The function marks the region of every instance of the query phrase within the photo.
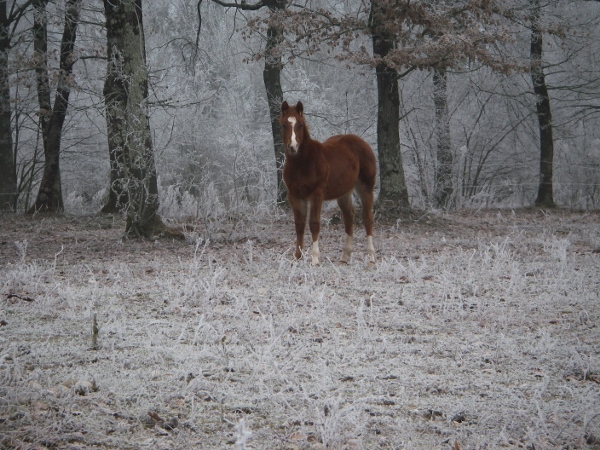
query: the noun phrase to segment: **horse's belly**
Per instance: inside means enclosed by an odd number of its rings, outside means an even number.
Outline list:
[[[341,163],[339,162],[330,164],[330,171],[325,190],[325,199],[330,200],[337,199],[347,194],[352,191],[358,178],[359,170],[359,164],[358,160],[350,155]]]
[[[352,191],[354,187],[354,182],[347,183],[340,183],[338,179],[337,181],[330,179],[326,187],[324,194],[324,200],[333,200],[337,199],[346,195]]]

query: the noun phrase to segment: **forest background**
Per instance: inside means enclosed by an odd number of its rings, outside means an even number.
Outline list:
[[[285,199],[278,171],[283,159],[276,117],[281,100],[304,101],[313,137],[322,140],[336,133],[358,133],[374,147],[380,161],[379,202],[388,212],[402,208],[446,208],[538,205],[593,209],[600,203],[600,81],[598,67],[600,4],[594,1],[431,2],[333,1],[230,3],[219,1],[154,1],[144,3],[142,27],[141,1],[128,1],[141,28],[136,33],[147,80],[147,94],[128,102],[140,107],[129,115],[148,118],[143,146],[151,153],[149,173],[156,175],[157,210],[163,217],[208,219],[265,210]],[[129,144],[110,138],[118,132],[109,123],[121,121],[110,104],[120,79],[135,78],[123,68],[124,55],[112,44],[108,6],[122,2],[29,0],[0,2],[3,90],[0,96],[1,191],[3,209],[22,211],[65,210],[71,213],[137,209],[131,197],[133,172],[117,154]]]

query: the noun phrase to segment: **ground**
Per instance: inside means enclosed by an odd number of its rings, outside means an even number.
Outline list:
[[[342,226],[326,219],[321,233],[321,266],[292,259],[294,235],[291,215],[284,213],[187,226],[186,241],[124,239],[124,222],[118,217],[26,217],[5,215],[0,218],[0,449],[497,449],[600,449],[600,213],[533,209],[469,211],[446,214],[414,214],[393,223],[377,223],[375,240],[377,263],[368,266],[363,229],[356,229],[356,251],[350,265],[337,264],[344,241]]]

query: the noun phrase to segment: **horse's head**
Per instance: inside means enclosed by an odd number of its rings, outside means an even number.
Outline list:
[[[294,155],[298,152],[305,138],[306,126],[303,114],[303,105],[300,101],[294,106],[290,106],[285,100],[281,107],[281,113],[280,122],[282,126],[283,136],[283,142],[286,153]]]

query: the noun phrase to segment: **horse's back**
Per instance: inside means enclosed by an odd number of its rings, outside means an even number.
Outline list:
[[[374,154],[368,143],[358,136],[351,134],[346,134],[342,135],[335,135],[323,142],[324,154],[329,163],[330,171],[327,190],[329,195],[325,197],[334,198],[339,195],[339,187],[347,192],[351,191],[355,184],[359,180],[368,188],[372,189],[375,183],[376,173],[376,162]]]
[[[340,152],[349,152],[359,158],[361,162],[375,164],[375,157],[373,152],[368,143],[358,136],[353,134],[334,135],[322,143],[325,146],[328,159],[333,159],[337,158]]]
[[[334,161],[340,157],[340,153],[347,153],[353,156],[359,164],[361,177],[374,178],[376,175],[376,161],[374,153],[369,144],[364,140],[358,136],[353,134],[334,135],[328,139],[323,143],[326,149],[326,157],[330,162]]]

